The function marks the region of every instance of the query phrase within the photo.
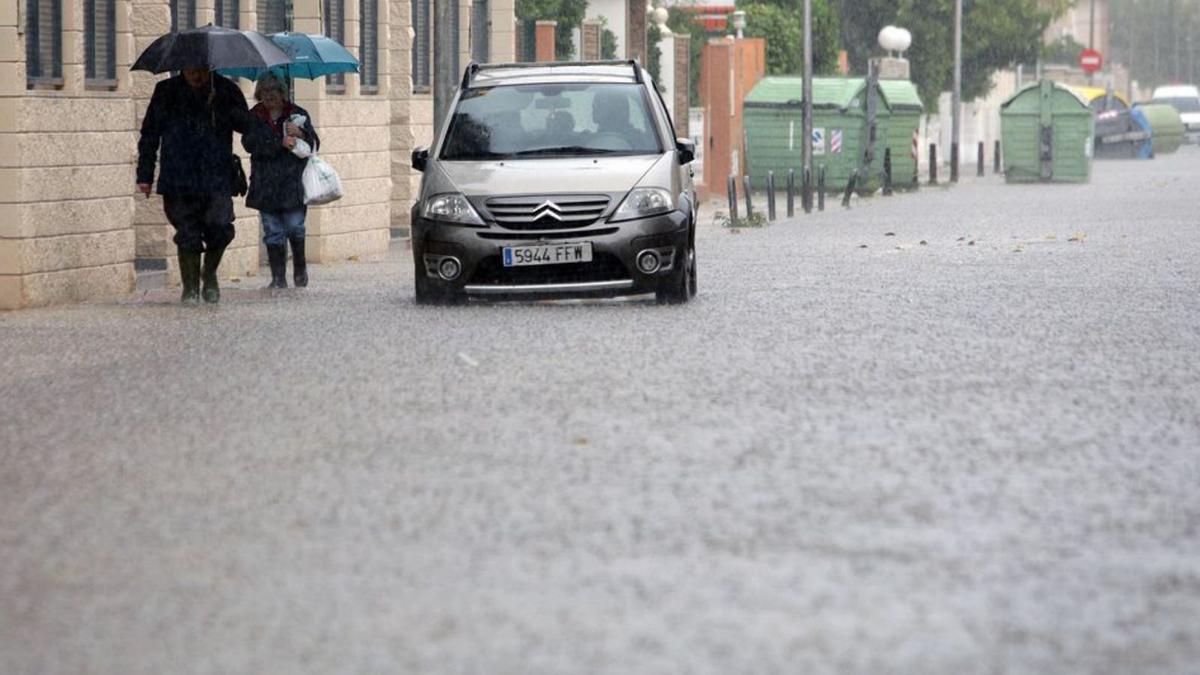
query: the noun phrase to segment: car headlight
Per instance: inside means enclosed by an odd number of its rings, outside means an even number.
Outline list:
[[[460,193],[445,193],[432,196],[426,200],[423,210],[423,216],[428,219],[466,225],[481,226],[485,225],[465,196]]]
[[[675,207],[673,198],[669,191],[661,188],[642,187],[631,190],[622,203],[609,219],[611,221],[617,221],[648,217],[672,211]]]

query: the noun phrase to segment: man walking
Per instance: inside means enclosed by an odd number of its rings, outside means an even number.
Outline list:
[[[220,300],[217,270],[225,249],[234,237],[232,197],[236,167],[232,149],[232,132],[255,133],[258,122],[249,114],[244,96],[232,82],[205,69],[185,69],[181,74],[157,83],[143,122],[138,148],[137,183],[139,191],[149,197],[154,179],[156,160],[161,158],[156,191],[162,196],[166,217],[174,228],[183,288],[182,301],[186,304],[199,304],[203,281],[203,300],[214,304]]]

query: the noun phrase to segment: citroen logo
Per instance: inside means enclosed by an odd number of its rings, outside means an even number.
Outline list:
[[[558,205],[550,200],[545,201],[536,208],[534,214],[535,219],[539,219],[545,217],[550,217],[561,222],[562,220],[560,214]]]

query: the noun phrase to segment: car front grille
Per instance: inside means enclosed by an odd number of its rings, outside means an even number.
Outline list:
[[[541,196],[495,197],[487,200],[486,207],[496,223],[508,229],[519,230],[546,230],[585,227],[594,223],[603,215],[608,206],[609,198],[603,195],[547,195]]]

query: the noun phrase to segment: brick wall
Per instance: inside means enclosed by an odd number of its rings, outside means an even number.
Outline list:
[[[674,117],[675,133],[677,138],[689,138],[689,113],[690,57],[690,36],[683,34],[674,34],[674,79],[675,91],[668,94],[674,96]]]

